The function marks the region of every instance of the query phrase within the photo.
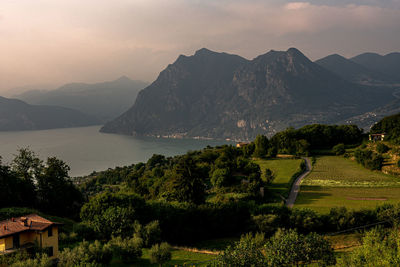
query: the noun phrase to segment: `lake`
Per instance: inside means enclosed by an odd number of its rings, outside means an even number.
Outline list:
[[[170,139],[143,137],[138,137],[99,133],[100,126],[91,126],[89,127],[70,128],[34,131],[0,132],[0,153],[3,163],[9,163],[13,158],[19,148],[29,147],[32,150],[42,159],[53,156],[63,160],[71,167],[70,176],[76,176],[87,175],[94,171],[98,171],[139,162],[145,162],[154,154],[160,154],[168,156],[183,154],[190,150],[202,149],[208,145],[213,146],[229,143],[225,141],[207,140],[179,139]]]

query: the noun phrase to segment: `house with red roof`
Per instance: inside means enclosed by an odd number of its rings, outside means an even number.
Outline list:
[[[47,251],[49,256],[53,258],[57,257],[58,253],[58,229],[61,224],[46,219],[36,214],[31,214],[24,216],[15,218],[11,218],[0,222],[0,253],[10,253],[20,249],[32,247],[36,244]]]

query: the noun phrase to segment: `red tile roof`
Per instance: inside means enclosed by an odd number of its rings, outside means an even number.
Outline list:
[[[41,231],[52,225],[59,224],[48,220],[36,214],[28,214],[30,215],[23,216],[2,221],[0,221],[0,238],[1,238],[17,233],[25,231]]]

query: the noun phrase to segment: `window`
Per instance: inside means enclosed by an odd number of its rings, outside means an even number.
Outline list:
[[[51,225],[48,229],[48,237],[49,237],[53,236],[52,227]]]

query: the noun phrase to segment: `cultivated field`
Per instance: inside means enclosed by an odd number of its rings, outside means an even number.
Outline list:
[[[268,190],[280,200],[279,194],[285,198],[290,190],[292,180],[292,176],[300,170],[300,165],[303,160],[301,159],[270,159],[266,160],[258,159],[254,161],[261,167],[262,173],[262,177],[264,177],[266,168],[271,169],[275,175],[275,178],[272,183],[269,187]]]
[[[337,206],[344,206],[348,208],[357,210],[365,208],[373,208],[384,203],[395,203],[400,202],[400,178],[384,174],[377,171],[369,171],[351,160],[335,156],[322,156],[318,157],[311,173],[302,181],[301,190],[295,204],[295,207],[302,208],[310,208],[322,212],[328,212],[330,208]]]

